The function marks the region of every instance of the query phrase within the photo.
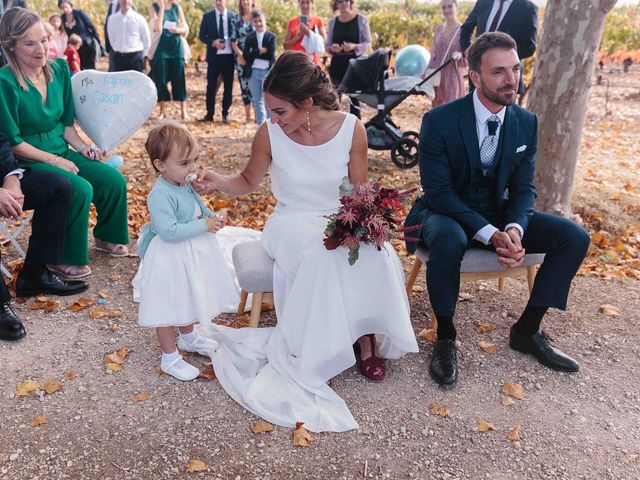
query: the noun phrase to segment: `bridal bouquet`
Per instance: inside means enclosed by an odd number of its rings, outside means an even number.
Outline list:
[[[328,250],[333,250],[340,246],[346,246],[349,250],[349,264],[353,265],[358,258],[360,244],[374,244],[378,250],[382,249],[384,243],[395,237],[399,234],[418,229],[420,225],[403,230],[401,217],[404,213],[403,204],[416,189],[401,191],[383,187],[380,182],[368,183],[355,187],[349,183],[348,177],[344,177],[339,190],[341,206],[338,212],[327,217],[329,221],[325,230],[325,236],[323,243]]]

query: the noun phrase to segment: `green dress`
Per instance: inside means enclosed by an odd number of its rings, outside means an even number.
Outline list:
[[[156,86],[158,95],[158,101],[168,101],[172,99],[175,101],[185,101],[187,97],[186,92],[185,65],[180,35],[171,32],[167,29],[163,28],[151,65],[151,73],[150,75]],[[173,22],[178,26],[180,23],[178,5],[174,3],[168,9],[164,10],[163,22]],[[159,7],[157,3],[153,3],[153,8],[157,15],[159,12]],[[171,93],[167,87],[167,83],[171,83]]]
[[[5,65],[0,72],[0,130],[8,139],[12,146],[25,142],[36,148],[64,158],[76,164],[79,170],[77,175],[49,164],[18,158],[20,164],[35,171],[47,171],[61,174],[70,179],[73,189],[72,203],[68,214],[63,264],[84,265],[89,263],[88,252],[88,227],[90,204],[94,202],[97,213],[97,223],[94,228],[94,238],[117,244],[129,244],[126,181],[120,172],[102,162],[91,160],[71,149],[63,137],[65,127],[74,124],[75,117],[69,69],[65,58],[52,61],[53,79],[47,86],[47,100],[44,104],[40,92],[27,80],[28,90],[23,90],[12,71]]]

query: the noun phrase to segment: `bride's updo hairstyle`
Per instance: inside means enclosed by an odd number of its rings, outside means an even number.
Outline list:
[[[302,108],[302,102],[311,97],[314,105],[326,110],[339,110],[339,98],[331,81],[326,73],[320,66],[313,63],[307,54],[297,51],[284,51],[279,57],[266,76],[263,87],[264,92],[289,102],[298,108]]]

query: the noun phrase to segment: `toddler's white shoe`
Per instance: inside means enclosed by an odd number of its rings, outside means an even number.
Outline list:
[[[219,345],[217,341],[195,334],[195,338],[191,341],[185,340],[183,336],[179,335],[177,343],[178,349],[188,352],[194,352],[204,356],[212,356]]]
[[[179,354],[178,357],[168,362],[161,360],[160,368],[165,373],[172,376],[177,379],[184,381],[190,381],[195,379],[199,374],[199,370],[185,361]]]

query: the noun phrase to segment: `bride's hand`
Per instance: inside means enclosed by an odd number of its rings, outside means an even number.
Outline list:
[[[210,170],[200,168],[197,173],[197,178],[192,183],[192,187],[199,193],[208,193],[217,188],[218,182],[218,174]]]

